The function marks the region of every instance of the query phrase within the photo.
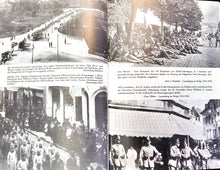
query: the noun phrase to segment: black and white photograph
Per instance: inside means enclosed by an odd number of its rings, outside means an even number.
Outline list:
[[[106,87],[99,87],[95,88],[72,86],[50,86],[48,87],[6,87],[0,88],[0,137],[1,141],[0,154],[0,169],[13,170],[95,170],[107,170],[108,162],[107,150],[108,146],[107,123],[107,91]]]
[[[76,62],[91,61],[102,62],[107,59],[107,17],[106,19],[107,4],[106,0],[61,0],[63,1],[55,0],[0,0],[0,64],[4,64],[8,65],[19,64],[44,63],[53,62]]]
[[[179,0],[108,0],[108,43],[109,45],[108,58],[111,63],[117,64],[122,63],[131,66],[167,67],[220,67],[220,61],[219,57],[220,51],[220,28],[219,1]]]
[[[220,169],[220,99],[208,99],[206,100],[109,100],[109,149],[110,153],[109,164],[110,170],[181,170]]]

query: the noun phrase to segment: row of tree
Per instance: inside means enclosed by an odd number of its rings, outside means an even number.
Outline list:
[[[65,3],[63,3],[67,1],[63,0],[65,1],[62,3],[60,3],[60,2],[56,0],[52,1],[48,1],[34,0],[20,0],[18,1],[11,2],[11,8],[10,12],[19,16],[20,16],[26,12],[27,11],[32,11],[32,17],[35,17],[38,10],[39,11],[52,10],[53,14],[56,15],[58,10],[59,12]]]
[[[161,27],[164,22],[170,25],[174,25],[176,28],[180,27],[192,31],[196,31],[202,29],[200,24],[203,18],[202,13],[198,5],[195,1],[191,0],[117,0],[116,2],[112,3],[108,7],[108,21],[110,32],[113,27],[121,25],[122,26],[129,23],[129,26],[127,30],[127,35],[130,36],[132,35],[133,25],[135,19],[136,13],[138,8],[143,10],[145,13],[149,10],[153,11],[155,16],[159,17],[161,21]],[[128,37],[128,39],[130,38],[132,37]]]
[[[162,1],[156,0],[159,1],[159,2],[155,11],[155,15],[160,16],[158,17],[164,20],[164,21],[170,25],[175,25],[177,30],[178,25],[179,26],[182,28],[192,31],[196,31],[201,29],[201,25],[200,24],[203,18],[203,15],[200,9],[200,8],[196,2],[192,0],[167,0]],[[161,10],[161,11],[159,14],[158,11]]]

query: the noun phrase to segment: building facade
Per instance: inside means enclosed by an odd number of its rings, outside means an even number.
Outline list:
[[[133,137],[144,137],[148,136],[158,138],[164,137],[165,138],[170,138],[175,135],[187,136],[197,140],[204,140],[203,132],[202,128],[198,128],[195,123],[192,117],[191,111],[187,104],[181,101],[167,100],[148,100],[140,101],[136,100],[120,101],[115,101],[113,100],[109,102],[109,117],[110,127],[109,131],[111,136],[117,135]]]
[[[106,87],[92,87],[56,86],[50,86],[48,87],[10,87],[0,89],[0,114],[5,117],[11,118],[15,118],[22,114],[29,115],[33,114],[41,116],[41,117],[46,116],[51,118],[55,118],[62,124],[67,118],[71,124],[82,124],[89,129],[97,128],[101,130],[106,131],[107,127],[107,91]]]
[[[47,104],[46,113],[48,117],[56,118],[61,124],[66,118],[72,123],[78,124],[83,123],[88,129],[97,128],[101,129],[106,128],[107,120],[107,89],[104,87],[97,88],[81,87],[76,87],[72,86],[72,87],[51,86],[47,88]]]
[[[205,109],[203,110],[201,114],[203,115],[204,131],[206,138],[206,139],[210,140],[219,138],[220,136],[220,100],[209,100],[209,102],[205,105]]]

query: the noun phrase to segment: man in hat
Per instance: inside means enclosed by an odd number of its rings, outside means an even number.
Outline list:
[[[161,154],[152,144],[151,146],[151,142],[150,137],[148,137],[144,140],[143,145],[140,151],[140,157],[139,155],[140,161],[140,165],[142,170],[154,170],[155,164],[155,155],[160,156]]]
[[[10,148],[10,150],[7,156],[7,160],[8,170],[16,170],[17,157],[16,154],[15,150],[13,145],[11,145]]]
[[[116,136],[115,142],[116,143],[112,145],[112,148],[110,154],[110,164],[112,165],[113,169],[114,170],[124,170],[126,165],[126,155],[124,147],[121,143],[120,145],[120,136]]]
[[[52,163],[52,170],[64,170],[64,162],[60,159],[60,155],[58,151],[55,155],[55,159]]]
[[[170,151],[170,158],[168,164],[169,170],[179,170],[180,168],[180,163],[181,153],[179,148],[180,144],[179,139],[176,139],[176,140],[173,146],[171,146]]]
[[[26,155],[24,154],[25,155],[21,155],[21,159],[18,161],[17,166],[17,170],[28,170],[28,164],[29,166],[28,161],[26,158]]]
[[[41,154],[41,150],[37,150],[37,153],[34,157],[33,166],[33,170],[42,170],[43,160],[43,156]]]
[[[184,141],[184,146],[182,150],[181,151],[182,157],[181,161],[183,170],[184,169],[191,170],[193,168],[192,165],[191,156],[195,156],[196,157],[195,153],[194,153],[190,147],[188,145],[186,139]]]
[[[6,158],[9,150],[10,145],[9,140],[9,136],[7,131],[5,129],[3,136],[2,135],[1,148],[2,154],[4,158]]]

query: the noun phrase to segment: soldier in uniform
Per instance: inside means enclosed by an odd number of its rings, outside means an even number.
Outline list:
[[[184,142],[184,146],[182,150],[181,151],[182,159],[181,157],[182,169],[185,170],[192,170],[193,168],[192,162],[191,160],[191,156],[195,156],[196,157],[195,153],[193,152],[191,148],[187,145],[187,141],[185,139]]]
[[[140,151],[140,154],[139,159],[140,157],[140,162],[141,170],[154,170],[155,164],[155,155],[160,156],[161,154],[152,144],[151,146],[151,142],[150,137],[147,137],[145,141],[144,139],[144,147],[143,145]]]
[[[177,139],[174,144],[175,145],[171,146],[170,151],[170,158],[168,164],[169,170],[179,170],[180,168],[180,163],[181,153],[179,148],[180,144],[179,139]]]
[[[52,170],[64,170],[64,162],[60,159],[60,155],[58,151],[55,155],[55,159],[52,163]]]
[[[116,136],[115,142],[116,143],[112,145],[112,148],[110,154],[110,162],[113,168],[113,170],[125,170],[126,164],[126,155],[124,147],[121,143],[120,145],[120,136]]]
[[[215,43],[215,47],[217,47],[220,40],[220,39],[219,35],[220,37],[218,30],[217,30],[215,34],[216,42]]]
[[[11,145],[10,150],[8,154],[7,159],[8,170],[16,170],[16,168],[17,158],[16,153],[13,145],[12,147]]]

